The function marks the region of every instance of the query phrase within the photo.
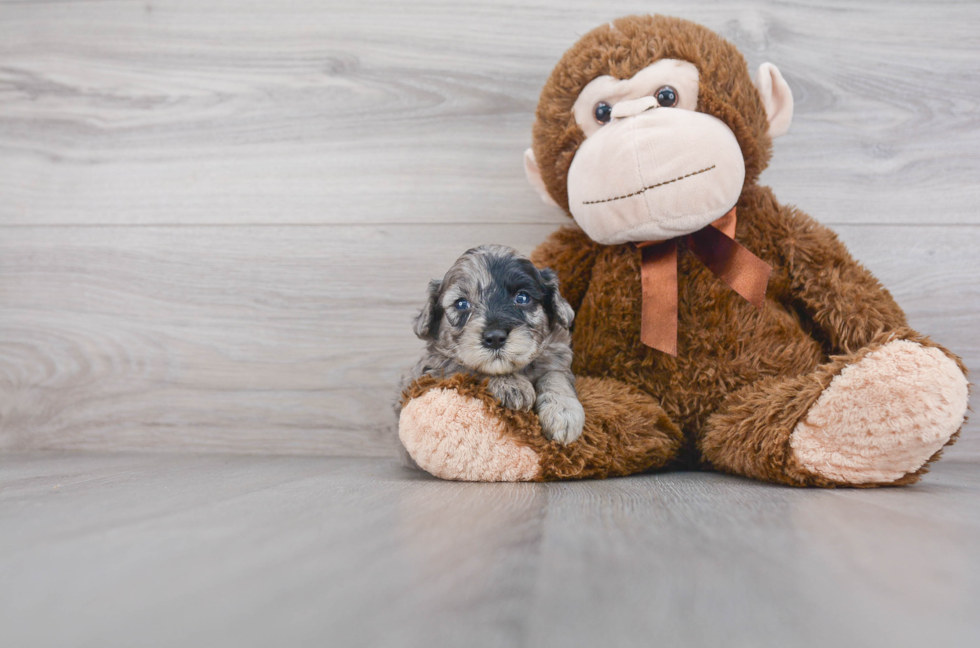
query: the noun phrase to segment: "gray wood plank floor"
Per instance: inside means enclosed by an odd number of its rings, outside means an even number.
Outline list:
[[[980,178],[980,3],[825,0],[772,2],[533,0],[521,3],[281,0],[262,2],[177,0],[29,2],[0,0],[0,450],[183,448],[204,451],[385,455],[390,449],[390,408],[399,375],[421,351],[408,326],[428,281],[474,243],[503,242],[528,252],[565,218],[538,200],[524,181],[521,165],[540,88],[558,57],[585,31],[616,16],[655,10],[700,21],[737,43],[753,68],[767,59],[779,65],[796,95],[796,118],[763,178],[780,196],[833,227],[906,306],[915,325],[980,367],[976,322],[980,316],[978,243]],[[980,456],[980,435],[973,423],[950,456]]]
[[[678,473],[583,483],[488,485],[444,482],[398,467],[389,459],[78,453],[19,455],[0,462],[0,641],[4,646],[535,646],[919,646],[974,647],[980,637],[980,462],[941,462],[919,485],[910,488],[824,491],[776,487],[716,474]]]

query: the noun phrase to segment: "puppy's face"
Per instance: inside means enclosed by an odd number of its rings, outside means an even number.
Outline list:
[[[557,328],[568,329],[574,316],[572,308],[559,294],[557,277],[550,269],[539,270],[528,260],[509,247],[490,244],[469,250],[456,262],[443,279],[430,281],[428,302],[415,320],[415,331],[418,336],[433,343],[437,350],[469,368],[485,374],[508,374],[520,370],[536,358],[544,340]]]

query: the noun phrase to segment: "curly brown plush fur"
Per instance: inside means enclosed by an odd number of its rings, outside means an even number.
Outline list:
[[[630,16],[597,28],[585,35],[565,53],[543,88],[539,102],[532,136],[534,152],[550,194],[561,207],[568,211],[567,174],[576,150],[585,139],[572,114],[572,107],[581,90],[594,78],[607,74],[620,79],[628,79],[654,61],[669,58],[693,62],[698,68],[701,81],[698,110],[718,118],[732,130],[742,150],[746,168],[744,186],[753,185],[767,164],[772,151],[765,110],[747,72],[745,60],[735,47],[704,27],[684,20],[660,16]]]
[[[588,33],[563,56],[543,89],[533,132],[533,149],[549,194],[568,212],[567,173],[583,135],[571,112],[582,87],[601,74],[626,79],[658,59],[673,58],[696,64],[701,80],[698,109],[725,122],[736,136],[745,160],[746,176],[737,208],[736,240],[773,267],[764,307],[758,310],[732,292],[681,245],[678,260],[678,357],[671,357],[640,342],[640,254],[632,244],[600,246],[574,225],[558,230],[534,252],[531,260],[558,273],[563,293],[576,312],[573,370],[587,419],[584,438],[566,448],[543,440],[533,415],[505,412],[478,383],[421,381],[405,394],[414,398],[435,387],[456,389],[461,396],[482,400],[488,413],[503,421],[516,443],[535,452],[541,465],[535,480],[602,477],[678,465],[706,467],[767,481],[799,486],[912,484],[940,454],[896,477],[840,477],[862,454],[877,452],[875,426],[834,459],[846,467],[840,474],[809,467],[790,441],[795,430],[840,375],[863,362],[883,362],[881,350],[905,339],[931,363],[940,349],[953,373],[966,371],[958,357],[908,327],[904,313],[871,273],[852,258],[835,234],[798,210],[778,204],[770,189],[756,184],[771,152],[766,113],[739,51],[706,28],[673,17],[626,17]],[[915,395],[915,386],[903,385],[893,393]]]
[[[485,381],[479,382],[465,375],[457,375],[447,381],[426,376],[412,384],[402,395],[403,405],[433,389],[443,388],[455,390],[462,396],[479,400],[490,414],[506,423],[515,443],[530,448],[538,454],[542,469],[535,480],[542,481],[565,479],[600,478],[625,475],[666,466],[683,445],[683,434],[669,419],[661,407],[640,391],[616,380],[596,378],[578,378],[575,389],[581,392],[580,400],[586,412],[586,422],[582,437],[568,446],[545,439],[537,419],[533,413],[505,408],[490,394]]]

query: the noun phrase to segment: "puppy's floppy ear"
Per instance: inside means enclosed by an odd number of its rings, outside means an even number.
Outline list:
[[[553,324],[567,329],[571,327],[575,314],[570,304],[562,296],[559,289],[559,281],[556,273],[548,268],[539,270],[545,290],[544,304]]]
[[[438,332],[439,323],[442,316],[442,308],[438,301],[442,283],[441,280],[433,279],[428,286],[428,298],[426,303],[413,321],[413,329],[416,335],[421,339],[435,339]]]

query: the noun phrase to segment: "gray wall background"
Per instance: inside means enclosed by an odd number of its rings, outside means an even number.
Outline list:
[[[539,0],[527,2],[105,1],[0,2],[0,451],[44,449],[125,449],[381,455],[391,452],[392,403],[400,373],[421,351],[408,323],[430,277],[438,275],[468,246],[496,241],[529,251],[566,218],[540,202],[525,182],[521,164],[540,87],[562,52],[588,29],[623,14],[658,12],[688,17],[716,30],[739,45],[753,69],[766,60],[778,64],[797,97],[795,121],[763,177],[783,202],[795,204],[838,231],[854,253],[890,287],[915,324],[980,368],[978,339],[980,216],[980,4],[968,2],[590,2]],[[980,435],[972,424],[951,455],[980,454]]]

